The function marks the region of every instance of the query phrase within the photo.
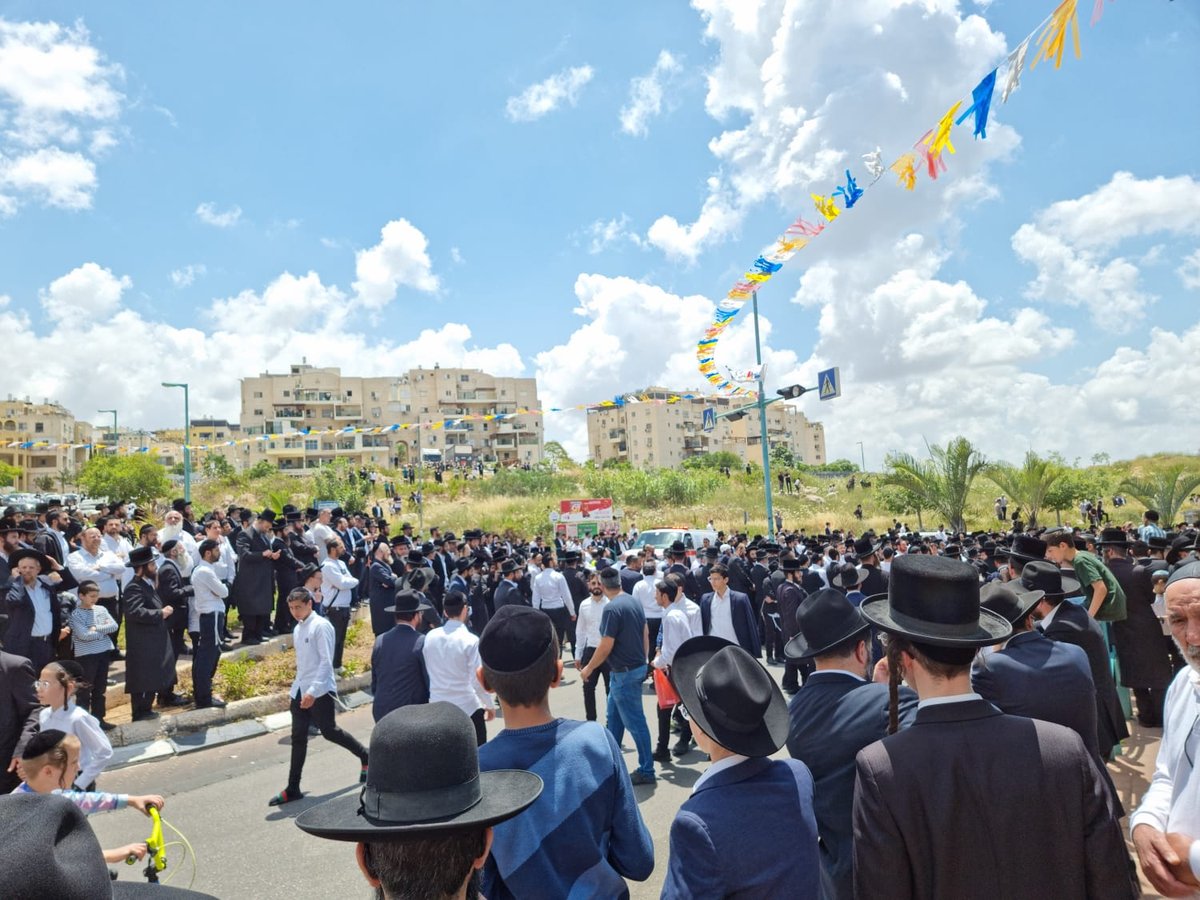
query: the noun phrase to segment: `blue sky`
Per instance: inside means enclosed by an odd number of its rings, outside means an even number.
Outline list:
[[[13,392],[54,395],[86,417],[105,395],[129,411],[122,420],[152,428],[175,419],[174,399],[152,388],[161,380],[190,380],[200,411],[237,416],[237,377],[307,357],[361,375],[408,363],[479,364],[538,377],[549,404],[576,404],[663,381],[681,388],[701,385],[690,351],[711,308],[751,260],[848,165],[866,181],[859,156],[879,143],[890,162],[1054,6],[1039,2],[842,4],[699,0],[693,4],[207,4],[193,7],[41,2],[6,6],[7,45],[0,53],[0,106],[9,129],[0,162],[54,147],[92,161],[95,179],[54,198],[52,170],[41,184],[8,184],[8,215],[0,220],[0,291],[29,364],[7,378]],[[1123,456],[1160,443],[1195,451],[1197,430],[1145,431],[1146,420],[1175,414],[1170,400],[1140,395],[1147,379],[1192,365],[1199,342],[1200,210],[1178,201],[1196,191],[1200,14],[1187,2],[1116,0],[1090,28],[1091,2],[1081,3],[1082,58],[1028,72],[1007,106],[995,98],[988,142],[959,127],[947,174],[907,195],[886,175],[846,217],[791,261],[762,293],[771,379],[807,381],[824,364],[842,365],[847,396],[810,411],[827,422],[830,455],[849,455],[867,434],[872,456],[965,432],[994,455],[1012,456],[1028,445],[1084,456],[1101,449]],[[60,88],[107,95],[84,109],[29,99],[63,60],[22,69],[20,49],[67,46],[86,74]],[[528,87],[576,71],[576,93],[537,117],[510,112]],[[636,135],[621,129],[636,79],[655,72],[663,100]],[[723,341],[723,364],[752,363],[744,329]],[[582,450],[581,416],[547,422],[551,434]],[[32,38],[21,23],[57,23],[64,31]],[[1097,240],[1072,224],[1087,219],[1115,236]],[[362,267],[373,260],[385,269],[368,291]],[[408,223],[392,244],[380,231],[396,220]],[[877,421],[901,397],[913,408]],[[1118,395],[1126,404],[1111,418],[1102,409]],[[129,314],[116,328],[85,327]]]

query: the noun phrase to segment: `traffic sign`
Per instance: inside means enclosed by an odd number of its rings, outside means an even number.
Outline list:
[[[703,409],[702,422],[702,430],[710,433],[715,431],[716,423],[716,414],[715,407],[706,407]]]
[[[841,395],[841,387],[839,366],[822,371],[818,375],[818,388],[820,400],[824,401],[836,398]]]

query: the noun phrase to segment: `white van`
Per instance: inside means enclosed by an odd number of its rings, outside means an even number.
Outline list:
[[[715,530],[684,527],[651,528],[641,532],[632,545],[636,548],[646,546],[652,547],[658,560],[664,558],[665,551],[676,541],[682,541],[689,557],[694,556],[696,551],[704,546],[703,541],[707,538],[711,547],[719,547],[719,541]]]

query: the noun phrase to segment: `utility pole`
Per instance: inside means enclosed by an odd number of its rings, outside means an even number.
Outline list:
[[[865,459],[865,455],[863,450],[863,446],[864,446],[862,441],[858,441],[857,444],[860,449],[860,458],[862,465],[861,472],[866,473]]]
[[[756,289],[752,294],[752,299],[756,360],[758,367],[758,387],[757,402],[759,418],[765,502],[767,521],[767,533],[772,541],[776,539],[773,505],[766,411],[767,402],[765,396],[764,375],[762,360],[757,294]]]
[[[185,383],[171,383],[163,382],[161,386],[182,388],[184,395],[184,408],[185,420],[183,453],[184,473],[184,500],[190,502],[191,471],[190,448],[190,419],[189,396],[189,385]]]

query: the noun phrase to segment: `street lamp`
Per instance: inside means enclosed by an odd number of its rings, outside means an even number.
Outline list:
[[[185,423],[183,452],[184,472],[184,496],[185,502],[190,502],[191,465],[190,460],[190,423],[189,400],[189,385],[185,383],[171,383],[163,382],[161,386],[182,388],[184,395],[184,407]]]
[[[862,463],[862,471],[865,475],[866,472],[865,459],[865,454],[863,448],[863,443],[864,442],[860,441],[856,443],[860,449],[860,459]]]
[[[97,413],[107,414],[111,414],[113,418],[113,450],[115,454],[118,449],[119,440],[118,431],[118,415],[116,409],[100,409]]]

